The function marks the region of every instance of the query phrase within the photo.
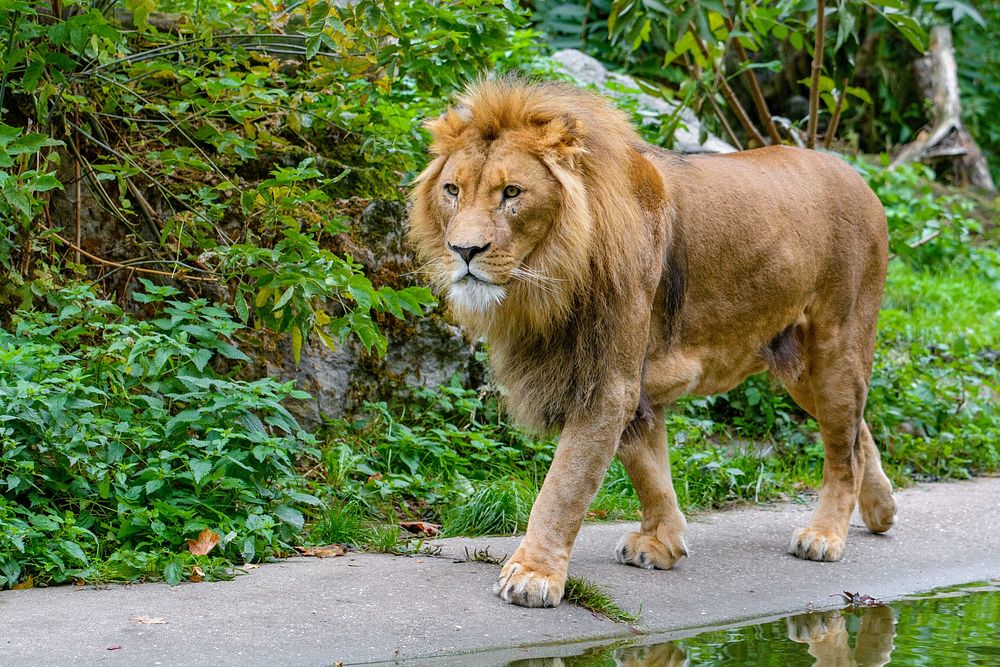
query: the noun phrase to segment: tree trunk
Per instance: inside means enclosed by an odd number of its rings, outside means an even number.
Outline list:
[[[938,25],[932,29],[929,53],[916,62],[917,79],[933,106],[934,118],[931,127],[921,131],[914,142],[903,148],[893,160],[891,168],[912,161],[931,162],[941,160],[952,160],[956,184],[972,185],[996,192],[996,188],[992,180],[987,161],[978,146],[961,121],[961,111],[956,64],[950,27]]]

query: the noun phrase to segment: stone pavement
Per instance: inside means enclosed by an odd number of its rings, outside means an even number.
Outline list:
[[[299,558],[263,566],[228,582],[186,584],[173,588],[160,584],[77,588],[72,586],[0,592],[0,667],[42,665],[325,665],[409,660],[422,664],[504,664],[513,659],[578,653],[585,647],[559,644],[633,638],[639,633],[660,633],[665,640],[696,627],[837,606],[836,594],[847,589],[882,598],[1000,577],[1000,476],[964,482],[921,485],[898,492],[898,524],[885,536],[870,535],[856,516],[843,560],[836,563],[803,562],[783,552],[793,529],[807,521],[809,506],[788,503],[705,514],[690,519],[687,541],[692,555],[670,571],[647,571],[614,563],[611,550],[629,524],[588,524],[582,530],[573,555],[570,572],[599,584],[624,608],[642,614],[635,627],[613,622],[566,603],[555,609],[526,609],[506,605],[489,592],[499,566],[462,561],[465,551],[487,547],[493,555],[511,554],[519,538],[446,539],[436,542],[442,549],[438,557],[355,554],[322,560]],[[140,615],[167,621],[151,625],[132,620]]]

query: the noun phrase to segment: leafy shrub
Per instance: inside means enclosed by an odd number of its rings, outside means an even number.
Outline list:
[[[86,287],[67,288],[50,296],[54,312],[18,312],[12,332],[0,330],[0,525],[0,585],[11,585],[31,575],[40,583],[71,580],[122,580],[161,575],[176,583],[196,561],[184,543],[208,527],[222,538],[212,557],[197,561],[223,575],[222,564],[257,560],[285,552],[298,540],[305,520],[303,510],[319,503],[292,469],[297,457],[314,451],[315,440],[300,429],[281,401],[307,395],[269,379],[242,381],[218,370],[246,359],[231,339],[242,327],[223,309],[200,300],[176,301],[176,289],[146,284],[147,292],[134,295],[151,309],[152,319],[136,320]]]
[[[852,160],[852,164],[866,180],[878,196],[885,208],[890,234],[890,252],[914,266],[929,268],[948,263],[968,263],[981,254],[980,250],[971,243],[982,231],[982,225],[969,214],[975,207],[973,200],[953,194],[940,194],[933,188],[934,172],[930,167],[917,163],[907,164],[894,169],[887,169],[888,157],[883,154],[879,168],[859,159]]]
[[[331,423],[327,438],[329,444],[324,454],[327,474],[339,497],[357,499],[375,506],[389,498],[416,513],[426,509],[439,520],[449,505],[471,497],[482,482],[516,476],[535,488],[543,476],[554,449],[552,441],[538,441],[512,428],[501,418],[499,405],[495,398],[484,400],[475,390],[463,388],[455,380],[451,385],[430,389],[417,389],[391,406],[384,402],[367,404],[367,418],[353,423],[341,420]]]

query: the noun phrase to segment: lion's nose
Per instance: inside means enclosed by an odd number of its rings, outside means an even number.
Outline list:
[[[456,246],[450,243],[449,242],[448,248],[462,257],[466,264],[471,263],[472,259],[478,254],[486,251],[490,247],[490,243],[480,246]]]

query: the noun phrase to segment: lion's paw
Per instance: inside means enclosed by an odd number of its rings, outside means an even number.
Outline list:
[[[670,569],[682,558],[689,555],[683,533],[665,543],[653,536],[636,532],[625,534],[618,543],[615,550],[615,559],[620,563],[650,569]]]
[[[867,496],[863,492],[860,499],[860,513],[868,529],[873,533],[883,533],[889,530],[895,523],[896,503],[890,491]]]
[[[521,563],[512,560],[507,562],[493,588],[493,592],[507,602],[515,605],[527,607],[554,607],[559,605],[564,594],[565,576],[546,574],[532,569]]]
[[[807,527],[796,530],[791,539],[788,548],[788,552],[802,559],[818,561],[836,561],[841,558],[845,544],[845,538],[833,532]]]

